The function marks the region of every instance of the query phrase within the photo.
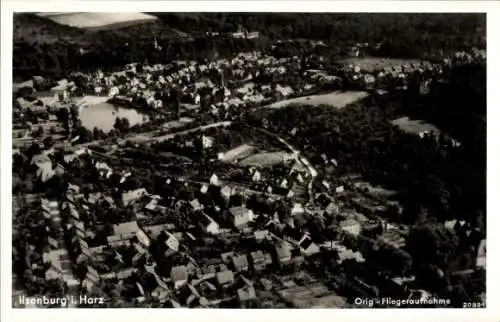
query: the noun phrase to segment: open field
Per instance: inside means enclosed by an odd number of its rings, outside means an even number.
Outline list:
[[[164,123],[162,126],[165,129],[175,129],[186,125],[193,122],[193,119],[186,117],[182,117],[178,120],[175,120]]]
[[[432,124],[426,123],[420,120],[412,120],[407,117],[401,117],[401,118],[391,121],[392,124],[398,127],[402,130],[408,133],[417,134],[417,135],[423,132],[427,131],[431,131],[438,135],[441,132],[437,127]]]
[[[361,58],[348,58],[340,61],[341,64],[347,65],[351,64],[359,66],[361,70],[369,71],[373,71],[382,69],[388,67],[403,66],[409,64],[419,64],[423,61],[415,59],[403,59],[389,58],[367,57]]]
[[[115,25],[132,24],[156,20],[157,18],[151,15],[142,13],[126,12],[122,13],[114,12],[116,13],[92,12],[79,12],[75,13],[38,13],[37,15],[41,17],[47,18],[59,24],[80,28],[96,28],[109,27]]]
[[[241,161],[239,164],[243,166],[269,167],[278,164],[282,163],[284,158],[291,158],[291,154],[286,152],[268,152],[266,153],[258,153],[250,156]]]
[[[272,108],[281,108],[293,104],[298,104],[314,106],[325,105],[329,105],[333,106],[337,108],[342,108],[349,104],[350,104],[366,97],[370,94],[364,91],[347,91],[345,92],[337,91],[335,92],[326,94],[318,95],[313,95],[296,98],[277,102],[267,107]]]
[[[252,154],[256,149],[256,147],[247,144],[243,144],[243,145],[237,147],[231,150],[227,151],[220,157],[220,161],[225,162],[231,162],[237,159],[238,158],[244,158]]]

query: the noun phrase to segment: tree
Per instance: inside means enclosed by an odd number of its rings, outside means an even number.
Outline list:
[[[430,175],[425,178],[424,188],[428,193],[429,198],[428,203],[431,206],[435,213],[440,214],[445,213],[449,210],[449,206],[450,194],[444,183],[441,179],[434,175]]]
[[[114,128],[115,129],[120,132],[122,131],[122,119],[119,117],[117,117],[113,126]]]
[[[42,137],[44,134],[44,130],[42,126],[38,126],[37,130],[35,130],[32,134],[33,137],[38,138]]]
[[[32,95],[33,93],[33,88],[31,87],[25,86],[20,88],[19,88],[16,94],[17,97],[21,97],[25,99],[26,99]]]
[[[444,274],[443,270],[436,265],[427,263],[416,265],[415,270],[415,282],[422,288],[429,290],[434,293],[438,293],[443,291],[449,284],[448,280]]]
[[[53,137],[49,135],[50,136],[45,137],[43,141],[44,148],[46,149],[50,148],[54,145],[54,141]]]
[[[458,238],[453,230],[448,229],[441,225],[429,223],[420,226],[414,227],[407,238],[406,249],[413,259],[416,264],[424,263],[437,265],[437,266],[445,270],[448,266],[449,260],[451,260],[454,255],[459,242]]]
[[[381,260],[387,265],[388,270],[392,272],[395,276],[404,276],[407,271],[409,271],[412,266],[412,257],[404,250],[391,247],[388,247],[385,249],[386,253],[386,258]]]
[[[122,131],[126,133],[130,130],[130,123],[128,119],[126,118],[122,118],[121,125],[121,131]]]

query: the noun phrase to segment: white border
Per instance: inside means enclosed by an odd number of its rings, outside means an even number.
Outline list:
[[[495,124],[498,120],[500,104],[497,93],[499,84],[499,61],[500,53],[496,31],[500,31],[500,2],[494,1],[240,1],[164,1],[24,1],[2,0],[1,5],[1,108],[0,112],[1,150],[1,235],[1,321],[81,321],[104,320],[139,321],[145,317],[159,321],[165,320],[204,321],[234,321],[276,320],[284,318],[291,320],[323,320],[354,321],[359,320],[382,321],[399,320],[436,321],[444,320],[459,321],[500,321],[500,278],[499,252],[495,249],[500,246],[499,235],[495,230],[499,228],[499,220],[495,210],[499,209],[496,195],[500,192],[499,151],[494,139],[500,135]],[[196,310],[190,309],[160,310],[128,309],[124,310],[86,309],[24,309],[12,310],[11,305],[11,255],[12,251],[11,238],[11,180],[11,101],[12,89],[12,12],[17,11],[76,12],[83,11],[106,12],[119,11],[123,12],[186,11],[194,11],[244,11],[347,12],[487,12],[488,92],[488,167],[488,218],[487,229],[488,235],[487,308],[471,310],[463,309],[439,309],[335,310],[246,310]]]

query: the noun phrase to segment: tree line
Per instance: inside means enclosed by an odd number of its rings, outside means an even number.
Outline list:
[[[228,56],[238,52],[256,50],[265,51],[272,50],[279,55],[288,55],[294,53],[297,47],[283,49],[281,44],[278,48],[271,47],[278,40],[305,39],[326,41],[327,47],[321,51],[325,56],[334,57],[345,54],[349,48],[357,43],[369,43],[366,54],[390,57],[439,57],[446,52],[474,47],[485,48],[485,16],[478,14],[399,14],[291,13],[188,13],[153,13],[159,18],[157,22],[113,30],[90,31],[60,25],[31,14],[16,14],[14,18],[13,69],[15,79],[26,79],[39,74],[63,77],[75,70],[82,70],[100,68],[105,70],[117,68],[132,62],[165,63],[175,59],[209,59]],[[224,33],[237,31],[240,26],[247,31],[259,31],[262,37],[254,39],[235,39]],[[318,47],[309,45],[302,49],[302,53],[317,53]],[[220,36],[207,36],[204,31],[218,31]],[[155,38],[160,48],[154,45]]]

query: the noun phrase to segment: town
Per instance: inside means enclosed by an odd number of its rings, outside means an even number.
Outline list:
[[[26,81],[14,84],[12,145],[13,161],[13,245],[14,299],[20,295],[85,296],[105,299],[78,304],[83,307],[302,308],[392,307],[390,303],[357,302],[356,298],[388,298],[422,302],[434,298],[449,298],[454,308],[466,302],[484,302],[484,287],[486,241],[483,215],[467,217],[451,214],[451,188],[445,192],[441,181],[430,174],[423,190],[435,191],[413,222],[407,218],[416,197],[397,191],[398,179],[387,185],[381,183],[382,174],[355,163],[352,150],[358,147],[353,139],[351,150],[343,142],[354,136],[364,140],[368,121],[359,130],[343,123],[349,110],[373,117],[373,136],[359,145],[359,160],[383,169],[380,159],[369,160],[371,148],[383,150],[375,134],[389,129],[407,141],[453,158],[470,145],[466,138],[455,136],[452,131],[392,110],[395,101],[430,99],[434,88],[447,86],[460,68],[486,64],[485,49],[475,48],[448,52],[438,60],[382,58],[370,57],[366,51],[381,44],[357,43],[345,48],[346,58],[334,62],[321,53],[328,43],[310,40],[305,44],[317,53],[276,57],[272,50],[291,45],[279,39],[268,51],[239,52],[222,58],[214,48],[211,60],[174,60],[163,63],[131,62],[118,70],[100,68],[72,72],[63,79],[54,79],[38,73]],[[239,31],[228,35],[235,38],[259,39],[259,31]],[[155,35],[149,45],[160,53],[163,49]],[[338,128],[319,124],[330,117]],[[388,151],[386,163],[393,162]],[[218,37],[213,31],[205,37]],[[327,147],[340,147],[331,152]]]

